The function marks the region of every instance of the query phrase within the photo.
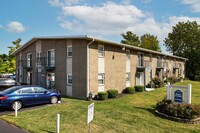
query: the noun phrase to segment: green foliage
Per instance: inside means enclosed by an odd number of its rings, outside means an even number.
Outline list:
[[[162,79],[158,78],[158,77],[157,75],[154,79],[153,77],[153,82],[155,86],[155,88],[159,88],[164,86],[164,82],[160,80]]]
[[[200,76],[200,59],[199,61],[200,53],[200,25],[195,21],[192,22],[188,21],[186,22],[180,22],[174,26],[172,28],[172,32],[168,34],[168,37],[163,41],[165,42],[164,46],[166,46],[167,50],[168,51],[177,56],[181,56],[189,59],[186,63],[186,76],[190,78],[190,79],[194,79],[196,76]]]
[[[108,99],[108,93],[106,92],[98,92],[98,99],[100,100],[104,100]]]
[[[144,86],[139,85],[135,85],[137,86],[134,86],[136,92],[143,92],[144,90]]]
[[[138,36],[130,31],[127,31],[125,35],[124,33],[120,35],[124,36],[122,37],[125,39],[121,41],[121,43],[130,45],[135,46],[139,46],[140,43],[139,38]]]
[[[133,87],[126,87],[123,91],[123,93],[131,94],[135,93],[135,88]]]
[[[108,90],[107,89],[108,97],[109,98],[116,98],[118,95],[118,90],[112,89]]]
[[[157,36],[152,35],[148,34],[144,34],[143,37],[142,35],[140,39],[141,41],[140,47],[152,50],[156,51],[161,52],[160,45],[159,47],[159,42],[157,38]]]
[[[15,57],[10,54],[13,52],[15,52],[13,51],[20,47],[21,40],[20,38],[18,39],[17,40],[12,42],[14,46],[9,46],[7,47],[11,50],[9,50],[9,54],[8,55],[4,54],[1,54],[0,57],[0,73],[14,73],[16,69],[16,62]]]
[[[183,104],[176,104],[170,100],[166,100],[166,98],[164,98],[164,99],[156,104],[156,110],[158,110],[158,111],[163,113],[169,115],[181,118],[191,119],[195,118],[200,117],[200,107],[199,105]]]
[[[157,36],[152,35],[148,34],[145,34],[139,38],[138,36],[130,31],[127,31],[125,35],[124,33],[120,35],[125,39],[120,42],[126,44],[139,47],[148,49],[156,51],[161,52],[158,39],[157,40]]]

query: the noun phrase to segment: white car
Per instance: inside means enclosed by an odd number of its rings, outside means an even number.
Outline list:
[[[16,84],[15,80],[11,78],[0,78],[0,86],[3,87],[1,86],[5,87],[9,86],[7,87],[14,86]]]

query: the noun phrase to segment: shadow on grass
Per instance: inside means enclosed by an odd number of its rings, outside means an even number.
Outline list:
[[[48,133],[55,133],[55,132],[47,130],[41,130]]]
[[[156,115],[155,110],[155,106],[152,106],[148,108],[140,107],[135,107],[135,108],[149,112],[154,115]]]

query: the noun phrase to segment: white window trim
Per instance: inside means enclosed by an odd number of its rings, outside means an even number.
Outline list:
[[[103,86],[105,83],[105,74],[103,73],[98,73],[98,78],[100,74],[101,75],[103,76],[103,84],[99,84],[99,83],[98,81],[98,86]],[[98,80],[99,82],[99,77]]]
[[[68,50],[70,46],[72,49],[72,45],[68,45],[67,48],[67,57],[73,57],[68,55],[69,51],[70,50]],[[72,50],[72,55],[73,53],[73,48]]]
[[[131,75],[131,73],[130,72],[126,72],[126,75],[129,74],[129,80],[127,81],[126,79],[126,82],[130,83]]]
[[[105,55],[104,50],[104,45],[98,45],[98,57],[104,57],[104,53]],[[102,47],[103,49],[102,53],[103,51],[103,55],[99,55],[99,47]]]
[[[28,53],[27,56],[27,67],[31,67],[31,60],[33,59],[30,59],[30,55],[32,55],[32,53]],[[28,66],[28,64],[29,64],[29,65]]]
[[[55,66],[55,60],[57,59],[55,58],[55,49],[50,49],[47,51],[47,66],[50,66],[51,67],[51,66]],[[49,57],[48,57],[48,52],[51,51],[52,54],[52,51],[54,51],[54,60],[51,60],[52,58],[50,57],[50,64],[48,64],[48,59]],[[52,62],[53,62],[53,63]],[[52,64],[53,64],[53,65]]]
[[[130,60],[131,58],[130,50],[126,50],[126,60]],[[127,54],[128,51],[128,56]]]
[[[70,73],[68,74],[67,75],[67,85],[68,85],[72,86],[73,82],[71,83],[68,82],[69,76],[73,77],[72,76],[72,74]],[[73,78],[72,77],[72,79],[73,79]]]

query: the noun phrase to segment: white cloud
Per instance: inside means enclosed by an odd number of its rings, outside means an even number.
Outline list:
[[[182,5],[183,4],[190,5],[193,13],[194,12],[200,13],[200,0],[181,0]]]
[[[72,5],[81,3],[80,2],[80,0],[49,0],[48,3],[52,6],[56,6],[60,7],[58,6],[62,7],[68,5]]]
[[[26,29],[21,23],[16,21],[11,21],[13,22],[9,22],[7,26],[7,29],[5,29],[9,32],[14,33],[20,33],[26,31]]]
[[[60,7],[62,10],[62,16],[58,16],[58,21],[61,27],[64,29],[79,33],[80,34],[90,34],[103,37],[110,36],[121,37],[120,34],[125,32],[129,30],[136,34],[140,36],[147,33],[152,34],[158,37],[160,44],[163,44],[163,40],[166,38],[168,33],[172,31],[172,26],[174,26],[180,21],[186,22],[187,21],[196,21],[200,24],[200,18],[191,17],[183,16],[173,16],[166,18],[162,21],[158,21],[148,12],[143,11],[133,5],[124,3],[119,4],[112,2],[107,2],[97,6],[85,5],[67,5]]]

